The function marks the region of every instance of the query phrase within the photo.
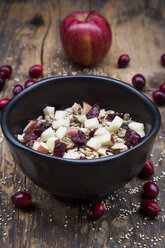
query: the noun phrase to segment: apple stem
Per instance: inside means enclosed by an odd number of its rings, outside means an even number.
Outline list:
[[[85,18],[85,21],[88,21],[89,16],[93,13],[97,11],[95,10],[91,10],[91,12],[90,10],[88,14]]]

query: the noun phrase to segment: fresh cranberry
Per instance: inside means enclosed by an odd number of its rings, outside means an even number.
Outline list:
[[[161,90],[157,90],[153,92],[152,95],[153,100],[159,105],[164,105],[165,103],[165,92],[164,94]]]
[[[164,83],[160,85],[160,91],[162,91],[165,95],[165,83]]]
[[[4,98],[0,100],[0,109],[1,111],[10,100],[9,98]]]
[[[145,77],[141,74],[138,74],[134,75],[132,79],[132,83],[135,88],[139,90],[142,90],[144,87],[146,83],[146,81]]]
[[[130,61],[130,59],[129,55],[125,54],[124,54],[120,56],[118,60],[118,66],[119,68],[123,68],[127,66]]]
[[[0,77],[0,90],[2,90],[4,88],[5,84],[5,79],[2,77]]]
[[[31,140],[36,140],[38,138],[37,135],[29,133],[28,133],[23,136],[23,137],[26,142],[33,141]]]
[[[38,137],[40,137],[42,133],[43,132],[48,128],[52,125],[51,124],[45,121],[46,122],[41,122],[40,124],[36,126],[34,130],[34,134]]]
[[[79,130],[77,134],[72,135],[71,138],[72,142],[79,147],[80,146],[85,145],[87,141],[86,137],[83,131]]]
[[[143,167],[144,168],[140,171],[139,176],[141,178],[145,178],[153,175],[154,173],[154,167],[153,163],[149,160],[147,160]]]
[[[164,53],[161,57],[161,62],[164,67],[165,65],[165,55]]]
[[[41,75],[43,71],[43,67],[40,65],[33,65],[29,70],[29,75],[32,77],[37,77],[41,76]]]
[[[96,129],[92,129],[89,133],[89,139],[95,136],[94,135],[94,134],[98,128],[94,128]]]
[[[16,95],[20,93],[23,89],[23,86],[19,84],[16,84],[13,89],[13,94]]]
[[[16,206],[16,207],[21,208],[28,208],[30,206],[31,202],[31,198],[30,194],[26,192],[22,192],[20,191],[13,195],[12,196],[11,198],[13,202]]]
[[[135,131],[131,129],[127,129],[125,136],[125,143],[129,148],[134,146],[138,144],[141,140],[141,138],[139,134]]]
[[[100,202],[98,202],[94,204],[91,208],[89,212],[89,218],[92,220],[96,220],[103,216],[103,215],[105,211],[104,205]]]
[[[88,158],[81,156],[80,156],[81,157],[78,159],[84,160]]]
[[[30,79],[26,80],[26,82],[24,84],[25,89],[26,88],[32,85],[37,82],[35,79]]]
[[[0,67],[0,76],[4,78],[9,78],[11,76],[12,72],[12,67],[8,65],[4,65]]]
[[[66,144],[62,142],[58,142],[60,143],[56,144],[55,149],[54,147],[53,155],[57,157],[63,157],[64,154],[66,150]]]
[[[147,181],[149,182],[146,182],[143,186],[143,193],[146,198],[152,199],[156,198],[159,192],[159,188],[157,184],[153,182]]]
[[[111,114],[108,114],[106,118],[108,121],[113,121],[113,119],[117,116],[118,116],[123,119],[124,118],[124,114],[120,113],[115,113]]]
[[[98,104],[94,104],[87,114],[86,115],[87,119],[89,119],[93,118],[98,117],[100,112],[100,108]]]
[[[161,211],[159,207],[156,202],[150,199],[145,199],[140,203],[141,209],[145,214],[146,214],[151,217],[153,217],[157,216],[160,212]]]

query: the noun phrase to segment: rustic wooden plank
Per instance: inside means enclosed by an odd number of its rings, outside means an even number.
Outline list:
[[[28,70],[31,65],[38,63],[44,65],[44,77],[55,75],[95,74],[117,78],[129,83],[134,73],[143,73],[147,79],[147,83],[143,92],[151,99],[151,94],[165,79],[165,72],[159,61],[160,55],[164,53],[165,33],[164,25],[165,21],[164,13],[165,5],[164,0],[133,1],[79,1],[69,0],[41,1],[1,1],[0,6],[0,50],[1,64],[12,64],[14,71],[12,77],[7,83],[4,90],[0,93],[0,97],[12,97],[11,87],[17,83],[23,83],[28,77]],[[138,178],[134,179],[122,189],[118,191],[104,201],[107,210],[103,218],[95,223],[86,219],[89,206],[70,205],[59,201],[48,193],[34,185],[31,181],[27,179],[26,187],[33,197],[34,207],[30,212],[15,209],[11,203],[10,196],[15,192],[25,187],[25,178],[13,161],[5,141],[2,136],[0,155],[0,162],[1,166],[0,173],[0,246],[4,248],[17,247],[22,248],[79,247],[83,248],[112,247],[146,247],[156,247],[160,248],[165,246],[164,231],[164,210],[156,221],[142,216],[138,210],[138,205],[141,199],[141,187],[144,182]],[[113,42],[111,50],[102,62],[92,68],[82,68],[71,63],[62,52],[59,36],[59,25],[63,18],[72,11],[97,9],[110,21],[113,32]],[[156,171],[153,179],[158,182],[160,188],[159,205],[164,209],[164,190],[165,186],[164,179],[164,144],[163,140],[165,127],[165,112],[164,107],[159,107],[162,118],[162,124],[152,152]],[[124,69],[117,69],[117,58],[122,53],[128,53],[132,59],[130,65]]]

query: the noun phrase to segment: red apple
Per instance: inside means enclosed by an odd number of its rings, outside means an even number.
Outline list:
[[[107,53],[110,48],[112,40],[112,34],[110,26],[106,19],[101,15],[96,12],[93,11],[89,12],[76,12],[71,14],[65,18],[62,22],[60,29],[60,35],[62,44],[65,52],[69,59],[70,59],[74,62],[83,66],[89,66],[93,65],[102,60]]]

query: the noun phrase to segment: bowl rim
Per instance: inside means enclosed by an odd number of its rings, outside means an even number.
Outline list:
[[[154,103],[146,96],[141,92],[136,89],[131,85],[120,80],[108,77],[103,76],[91,75],[77,75],[73,76],[60,76],[45,78],[40,80],[36,83],[25,89],[17,95],[12,98],[5,107],[2,111],[1,120],[1,125],[2,131],[6,139],[12,144],[18,148],[22,150],[25,150],[35,155],[55,160],[59,160],[64,161],[69,163],[67,164],[83,165],[96,164],[115,159],[125,155],[132,151],[136,150],[137,149],[145,143],[153,136],[157,133],[160,127],[161,118],[160,115],[158,108],[155,103]],[[62,80],[67,78],[90,78],[104,80],[112,82],[112,81],[119,85],[121,85],[134,92],[135,93],[145,101],[149,106],[149,107],[153,109],[155,118],[154,119],[154,124],[149,133],[146,137],[144,137],[140,143],[133,147],[123,152],[109,156],[98,158],[82,160],[78,159],[73,159],[63,158],[57,157],[39,152],[27,146],[26,146],[22,143],[11,133],[7,123],[7,115],[9,114],[13,104],[19,99],[23,97],[23,96],[46,82],[48,82],[56,80]]]

